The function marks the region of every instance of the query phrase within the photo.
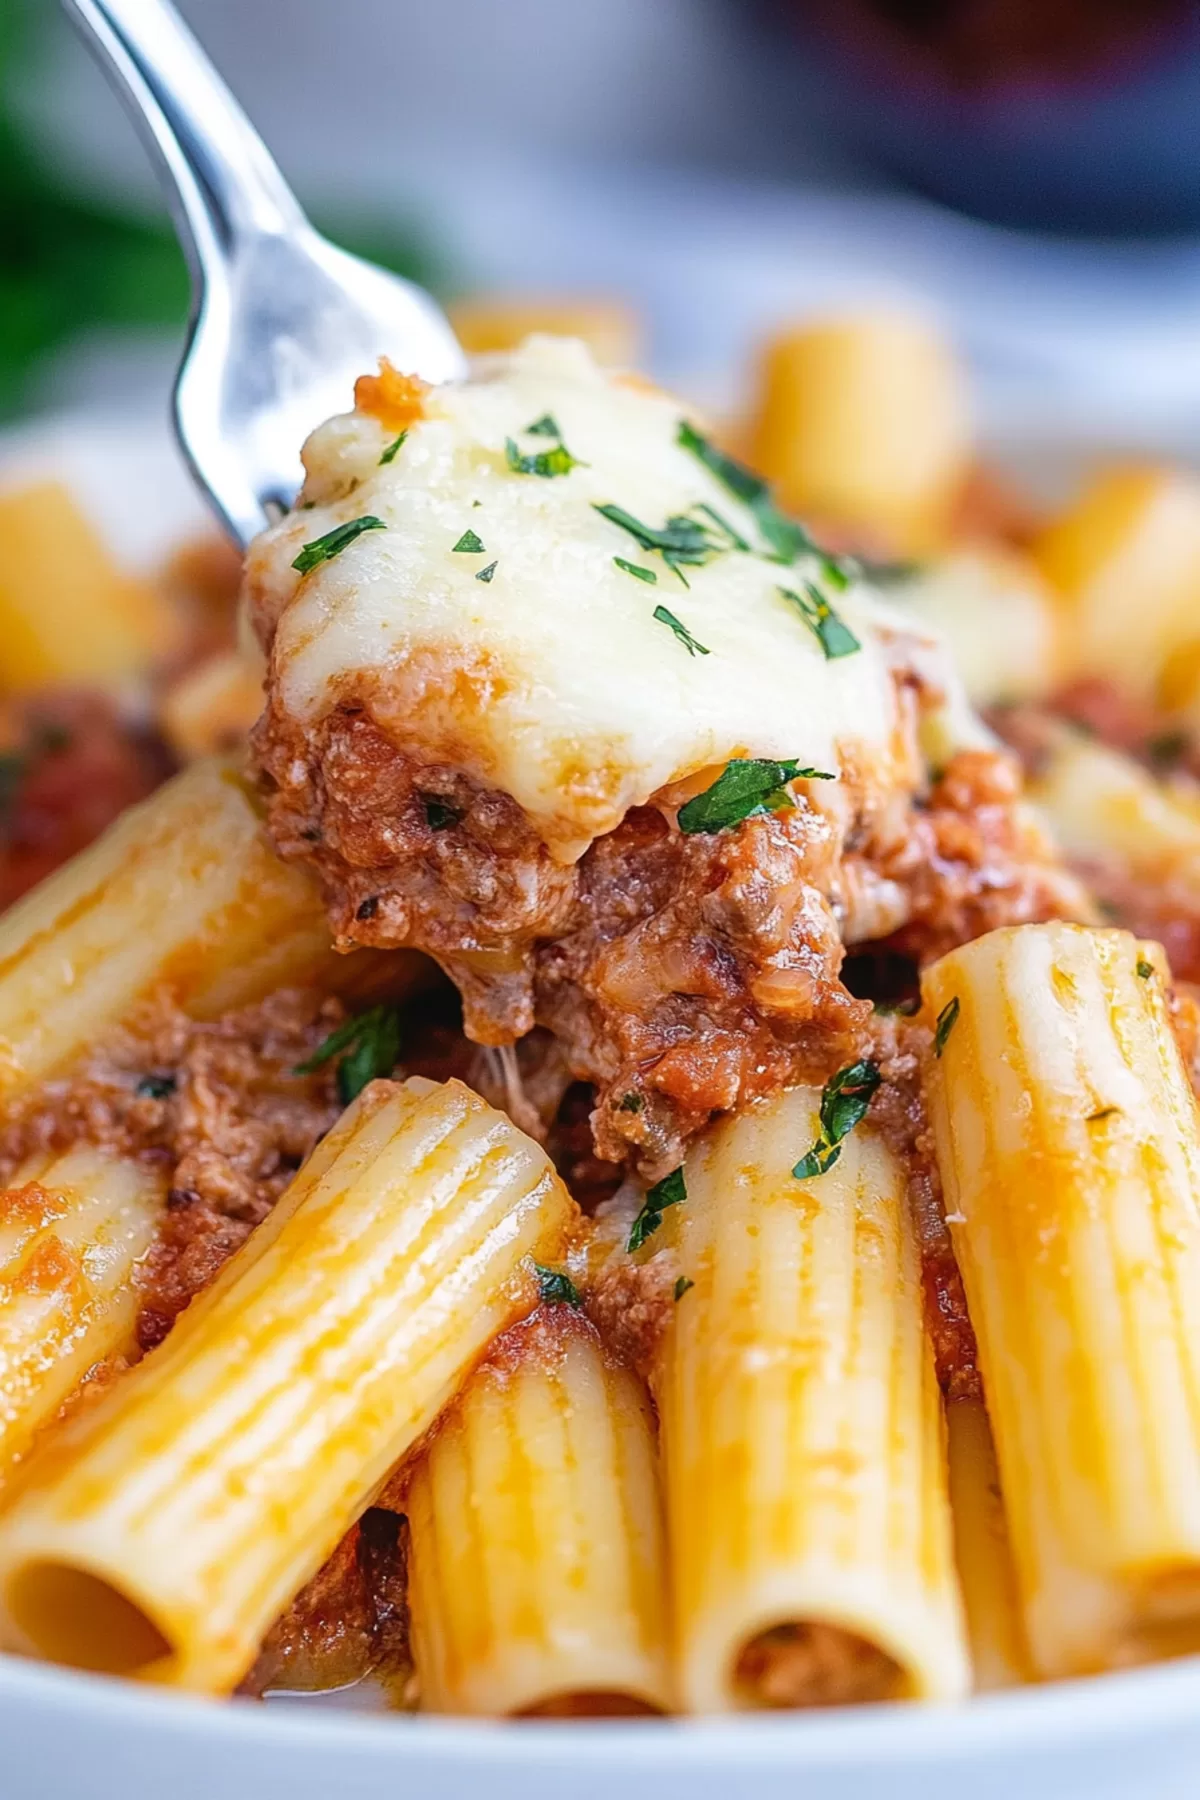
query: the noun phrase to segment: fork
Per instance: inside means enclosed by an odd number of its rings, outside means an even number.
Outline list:
[[[424,290],[334,246],[313,229],[260,138],[169,0],[64,0],[64,4],[130,111],[158,165],[188,264],[194,293],[188,339],[173,393],[177,439],[194,475],[233,538],[242,546],[292,502],[302,477],[297,448],[314,425],[348,405],[353,380],[385,353],[401,368],[435,382],[465,374],[464,356],[444,315]]]

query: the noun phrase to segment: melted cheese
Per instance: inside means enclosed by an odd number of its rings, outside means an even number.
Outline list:
[[[662,787],[738,755],[786,758],[836,773],[848,755],[877,771],[886,785],[913,784],[912,749],[892,674],[898,663],[920,666],[949,697],[955,685],[938,652],[861,585],[830,599],[863,648],[830,661],[796,605],[781,593],[819,575],[815,562],[784,568],[764,555],[729,549],[680,577],[595,508],[613,502],[652,528],[708,504],[754,546],[764,541],[749,511],[676,439],[684,408],[666,394],[600,371],[578,343],[536,338],[476,379],[430,392],[421,418],[390,462],[379,461],[389,434],[370,416],[349,414],[319,429],[305,449],[309,476],[299,509],[257,542],[249,562],[249,597],[265,642],[276,623],[271,678],[277,700],[303,728],[347,696],[361,698],[396,741],[430,761],[447,762],[515,797],[556,854],[569,859]],[[580,466],[553,478],[514,473],[505,457],[509,437],[528,455],[554,443],[525,429],[549,412]],[[301,545],[368,513],[385,522],[301,579],[290,566]],[[654,612],[664,605],[709,653],[693,654]],[[485,546],[475,555],[453,548],[468,530]],[[653,584],[622,570],[617,557],[654,572]]]

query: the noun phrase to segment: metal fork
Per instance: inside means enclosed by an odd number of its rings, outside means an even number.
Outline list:
[[[301,478],[298,447],[317,422],[349,406],[352,380],[386,354],[402,369],[439,382],[465,373],[463,354],[439,306],[421,289],[335,247],[310,225],[262,141],[168,0],[63,0],[69,12],[130,110],[157,162],[192,276],[193,302],[188,342],[175,384],[174,411],[177,436],[191,469],[233,537],[242,545],[293,500]]]

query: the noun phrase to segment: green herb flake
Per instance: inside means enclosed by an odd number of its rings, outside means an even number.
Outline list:
[[[647,1191],[643,1205],[633,1222],[627,1244],[628,1253],[636,1252],[660,1226],[665,1210],[685,1202],[687,1197],[684,1173],[681,1165]]]
[[[576,1286],[565,1272],[550,1268],[535,1261],[533,1266],[538,1278],[541,1302],[550,1305],[566,1304],[576,1308],[580,1307],[580,1297]]]
[[[655,621],[666,624],[687,650],[690,656],[706,656],[710,654],[710,650],[696,639],[683,624],[668,608],[661,604],[656,606],[652,615]]]
[[[744,553],[752,553],[752,546],[718,510],[706,502],[699,502],[693,510],[706,514],[713,523],[728,539],[731,547]]]
[[[644,1101],[643,1096],[635,1091],[630,1091],[623,1096],[618,1106],[618,1111],[635,1114],[643,1111]]]
[[[384,521],[373,515],[365,515],[335,528],[323,536],[305,545],[292,563],[292,567],[303,575],[319,565],[336,557],[366,531],[385,529]]]
[[[824,1173],[834,1165],[840,1156],[842,1142],[864,1117],[881,1080],[878,1066],[867,1059],[840,1069],[824,1087],[820,1104],[820,1134],[811,1149],[793,1168],[793,1176],[800,1180],[810,1180]]]
[[[617,567],[643,582],[653,584],[657,584],[657,575],[655,571],[629,561],[618,556],[613,556],[613,562]]]
[[[959,997],[954,995],[940,1011],[936,1020],[934,1038],[934,1050],[937,1058],[941,1058],[948,1039],[958,1019],[961,1010]]]
[[[482,582],[487,583],[491,582],[498,566],[498,559],[492,561],[489,565],[477,571],[475,575],[475,579]]]
[[[686,515],[673,515],[662,528],[647,526],[624,508],[611,503],[593,504],[595,510],[603,517],[630,535],[644,552],[659,554],[685,587],[689,585],[683,571],[683,567],[702,567],[717,556],[728,551],[729,545],[714,538],[710,527]]]
[[[485,546],[473,530],[467,528],[453,547],[453,553],[479,554],[485,552]]]
[[[422,792],[418,797],[423,808],[427,824],[432,831],[442,831],[457,825],[463,817],[462,811],[450,802],[439,796]]]
[[[562,433],[553,415],[546,413],[525,428],[525,435],[539,435],[557,439],[561,441]]]
[[[1139,958],[1136,965],[1136,972],[1138,977],[1143,980],[1151,978],[1154,972],[1153,964],[1144,959]]]
[[[310,1058],[293,1068],[293,1074],[304,1075],[315,1073],[333,1059],[340,1056],[336,1077],[338,1095],[343,1106],[348,1106],[371,1080],[390,1076],[399,1057],[401,1038],[399,1011],[393,1005],[381,1004],[346,1020],[327,1037]]]
[[[834,660],[861,650],[860,642],[834,609],[816,584],[805,581],[803,594],[780,586],[778,592],[798,609],[820,646],[827,660]]]
[[[378,460],[381,467],[391,464],[408,437],[409,433],[406,428],[385,449]]]
[[[567,475],[575,466],[585,466],[566,449],[565,445],[560,442],[547,451],[523,454],[514,439],[510,437],[505,439],[505,451],[508,468],[515,474],[548,478]]]
[[[135,1094],[139,1097],[160,1100],[166,1099],[176,1091],[177,1084],[176,1077],[172,1074],[151,1073],[144,1076],[136,1083]]]
[[[824,551],[801,524],[788,516],[775,504],[768,484],[744,465],[718,448],[686,420],[681,420],[677,430],[676,443],[695,456],[726,489],[750,511],[774,561],[791,566],[804,553],[819,559],[823,575],[834,585],[843,588],[848,584],[853,565]]]
[[[775,761],[763,759],[735,759],[730,761],[712,786],[683,804],[677,816],[679,828],[683,834],[712,833],[729,828],[752,816],[792,808],[795,803],[785,784],[797,779],[833,780],[834,774],[788,761]]]
[[[694,1280],[686,1276],[680,1275],[674,1285],[674,1300],[677,1304],[687,1292],[695,1286]]]

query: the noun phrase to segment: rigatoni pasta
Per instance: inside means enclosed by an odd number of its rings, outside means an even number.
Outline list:
[[[951,953],[926,973],[926,1005],[944,1021],[941,1052],[929,1070],[933,1129],[949,1221],[976,1329],[1033,1662],[1043,1676],[1079,1674],[1200,1644],[1200,1163],[1196,1105],[1170,1025],[1161,952],[1123,932],[1052,923],[998,931]]]
[[[543,1152],[461,1084],[372,1084],[324,1140],[266,1222],[181,1320],[168,1340],[84,1417],[69,1424],[0,1524],[0,1605],[7,1642],[66,1662],[206,1692],[226,1691],[242,1675],[271,1619],[324,1559],[403,1453],[432,1421],[487,1343],[537,1292],[530,1259],[555,1257],[574,1208]]]
[[[46,1154],[31,1160],[0,1195],[0,1484],[86,1375],[135,1352],[135,1327],[139,1301],[134,1275],[159,1226],[166,1193],[165,1173],[156,1165],[81,1145],[61,1155]]]
[[[974,1690],[981,1693],[1018,1685],[1030,1679],[1031,1673],[995,1449],[984,1404],[978,1396],[964,1396],[949,1403],[946,1410],[949,1490],[954,1527],[955,1558],[970,1648]]]
[[[880,1139],[861,1126],[823,1174],[800,1181],[792,1167],[819,1135],[819,1091],[797,1088],[719,1128],[686,1162],[686,1201],[667,1216],[686,1287],[668,1327],[657,1386],[662,1420],[679,1685],[687,1710],[713,1712],[913,1697],[952,1699],[966,1691],[970,1677],[953,1570],[941,1407],[923,1327],[919,1265],[900,1166]]]
[[[424,1709],[438,1712],[583,1716],[668,1710],[672,1704],[663,1534],[654,1423],[645,1386],[603,1348],[594,1329],[570,1303],[544,1309],[500,1340],[437,1430],[409,1485],[405,1501],[411,1537],[411,1598],[415,1665]]]
[[[184,1009],[211,1017],[289,982],[318,979],[334,959],[315,895],[303,877],[277,863],[263,837],[251,797],[232,763],[200,763],[128,813],[86,852],[66,865],[0,919],[0,1093],[6,1104],[68,1063],[151,992],[165,987]]]
[[[45,684],[84,682],[115,686],[143,676],[147,665],[170,645],[174,623],[165,601],[148,585],[116,569],[104,541],[62,484],[48,480],[0,496],[0,691],[31,690]]]
[[[923,320],[900,312],[877,311],[854,316],[812,320],[772,338],[764,355],[761,410],[754,429],[752,461],[778,484],[786,503],[803,513],[862,532],[869,542],[898,555],[924,555],[944,542],[951,506],[966,474],[968,435],[964,376],[942,338]]]
[[[1151,698],[1174,650],[1194,637],[1200,590],[1200,481],[1180,470],[1137,465],[1100,470],[1072,505],[1050,522],[1033,540],[1032,555],[1058,595],[1067,634],[1067,673],[1109,680],[1117,690]]]

